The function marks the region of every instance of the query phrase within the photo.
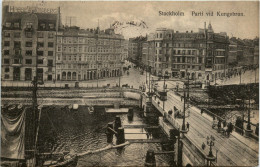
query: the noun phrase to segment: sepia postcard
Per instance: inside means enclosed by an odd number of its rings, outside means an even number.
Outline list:
[[[4,0],[2,4],[1,49],[1,156],[0,167],[80,167],[103,166],[143,166],[147,167],[164,166],[259,166],[259,158],[259,1],[110,1],[14,1]]]

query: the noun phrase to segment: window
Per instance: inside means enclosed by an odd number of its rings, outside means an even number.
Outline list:
[[[5,79],[9,79],[9,75],[7,74],[5,74]]]
[[[26,24],[26,28],[32,28],[33,23],[31,22],[27,22]]]
[[[61,51],[61,46],[59,45],[57,49],[57,51]]]
[[[39,56],[43,56],[44,52],[42,51],[37,51],[37,55]]]
[[[48,42],[48,47],[53,47],[53,42]]]
[[[20,38],[21,36],[20,32],[15,32],[14,35],[15,38]]]
[[[49,24],[49,28],[52,29],[54,29],[54,24]]]
[[[199,63],[202,63],[202,59],[203,58],[199,57]]]
[[[38,38],[43,38],[44,37],[44,33],[42,32],[38,32],[37,34]]]
[[[201,66],[199,66],[199,70],[201,70]]]
[[[48,80],[51,81],[52,79],[52,75],[48,75]]]
[[[38,59],[37,63],[39,64],[43,64],[43,59]]]
[[[5,71],[6,73],[10,71],[11,70],[7,67],[6,69],[5,67]]]
[[[6,22],[5,26],[9,28],[11,27],[11,23],[10,22]]]
[[[17,23],[14,23],[14,28],[19,28],[20,27],[20,23],[19,22],[15,22]]]
[[[64,54],[63,56],[63,60],[66,60],[66,56]]]
[[[9,55],[9,50],[4,50],[4,55]]]
[[[32,42],[26,42],[26,45],[24,46],[28,47],[32,47]]]
[[[20,64],[20,60],[18,59],[14,59],[14,64]]]
[[[48,38],[53,38],[54,36],[54,34],[53,33],[49,33],[48,36]]]
[[[26,31],[25,34],[26,38],[32,38],[32,32],[30,32]]]
[[[21,51],[19,50],[15,50],[15,55],[21,55]]]
[[[159,50],[159,54],[162,54],[162,50]]]
[[[21,42],[19,41],[14,41],[14,48],[20,48],[21,46]]]
[[[38,47],[40,48],[44,47],[44,42],[37,42]]]
[[[160,38],[162,38],[162,33],[160,33]]]
[[[48,56],[53,56],[53,51],[48,51]]]
[[[5,32],[4,35],[4,37],[10,37],[10,33],[9,32]]]
[[[53,60],[48,60],[48,66],[53,66]]]
[[[61,55],[59,53],[57,57],[58,57],[58,61],[59,60],[61,59]]]
[[[26,50],[26,56],[32,56],[32,50]]]
[[[10,63],[9,59],[4,59],[4,64],[9,64]]]
[[[41,23],[40,26],[41,29],[45,29],[46,27],[47,26],[43,23]]]
[[[4,46],[10,46],[10,41],[4,41]]]
[[[26,59],[25,65],[26,64],[32,64],[32,59]]]

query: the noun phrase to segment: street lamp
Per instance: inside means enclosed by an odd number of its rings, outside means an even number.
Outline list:
[[[212,152],[212,146],[214,146],[214,143],[215,139],[211,134],[210,138],[208,135],[207,138],[207,144],[210,148],[209,152],[208,157],[214,157],[214,156]]]
[[[212,148],[214,145],[215,138],[211,135],[210,138],[208,135],[207,138],[207,144],[210,148],[209,153],[206,157],[207,161],[207,166],[210,166],[211,162],[210,164],[211,161],[215,161],[216,157],[214,156],[212,152]]]
[[[186,118],[185,114],[186,106],[185,108],[186,103],[186,99],[187,101],[189,97],[189,73],[187,73],[188,79],[188,85],[186,87],[187,91],[186,92],[184,88],[184,98],[183,113],[183,121],[182,128],[181,132],[183,133],[187,133],[188,131],[187,127],[186,129],[185,120],[185,116]]]

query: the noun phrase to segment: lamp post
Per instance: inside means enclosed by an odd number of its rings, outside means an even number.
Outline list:
[[[210,138],[208,135],[207,138],[207,144],[210,148],[209,153],[206,157],[207,161],[207,166],[211,166],[211,161],[213,161],[217,158],[213,155],[212,150],[212,148],[214,145],[215,138],[211,135]]]
[[[187,101],[185,100],[188,100],[189,96],[189,74],[187,71],[188,81],[188,85],[186,86],[187,92],[186,92],[184,88],[184,98],[183,113],[183,121],[182,128],[181,132],[183,133],[187,133],[188,131],[187,127],[186,129],[185,120],[185,116],[186,118],[185,113],[186,107],[185,106]]]
[[[248,104],[248,113],[247,128],[245,130],[245,137],[249,137],[251,132],[252,132],[250,120],[250,105],[251,101],[250,103],[251,95],[251,91],[249,86],[248,96],[249,94],[249,100],[247,100]]]

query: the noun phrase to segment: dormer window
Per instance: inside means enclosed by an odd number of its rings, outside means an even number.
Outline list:
[[[20,26],[20,24],[18,23],[14,23],[14,28],[19,28]]]
[[[43,29],[47,28],[46,27],[46,25],[42,23],[41,25],[40,23],[40,28]]]
[[[54,24],[49,24],[49,28],[52,29],[54,29]]]
[[[9,28],[11,27],[11,23],[10,22],[6,22],[5,26]]]
[[[26,23],[26,28],[32,28],[33,23],[29,22]]]

